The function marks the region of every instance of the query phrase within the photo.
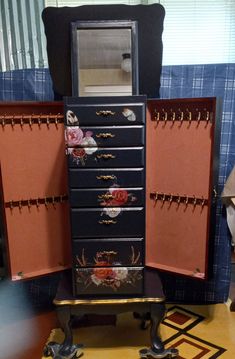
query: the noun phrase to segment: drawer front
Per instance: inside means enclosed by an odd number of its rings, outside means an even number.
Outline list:
[[[97,105],[97,104],[92,103],[83,105],[79,104],[75,104],[71,105],[69,104],[65,106],[65,125],[75,125],[79,124],[80,126],[89,125],[93,125],[108,126],[113,124],[120,125],[135,125],[144,124],[145,120],[145,106],[143,103],[135,104],[129,104],[127,103],[122,105],[112,104]]]
[[[89,188],[93,187],[102,188],[106,188],[114,185],[118,185],[121,187],[140,187],[144,184],[145,180],[145,173],[143,168],[139,168],[125,169],[121,168],[109,169],[99,169],[95,170],[91,169],[81,169],[69,168],[69,182],[70,188]]]
[[[144,264],[143,245],[143,238],[134,239],[118,238],[113,239],[107,238],[109,239],[80,240],[82,239],[74,240],[73,243],[73,262],[76,267],[83,267],[106,266],[141,266]]]
[[[144,147],[133,147],[111,148],[94,148],[88,147],[86,148],[68,148],[68,159],[70,167],[92,167],[90,168],[99,167],[111,168],[114,167],[142,167],[144,164]]]
[[[101,209],[97,208],[85,209],[71,209],[72,238],[103,238],[132,237],[139,237],[144,235],[145,225],[145,221],[144,208],[142,207],[123,208],[115,207],[108,207]]]
[[[104,189],[70,189],[70,203],[71,207],[105,207],[140,206],[144,206],[145,193],[143,188],[127,188],[112,187]]]
[[[76,296],[91,295],[135,295],[139,295],[143,294],[144,280],[144,272],[142,267],[100,267],[98,266],[94,268],[78,268],[74,269],[74,282],[75,294]]]
[[[102,147],[123,146],[121,147],[130,146],[144,146],[144,126],[110,126],[90,127],[66,126],[65,132],[66,144],[70,147],[78,146],[81,147],[86,147],[88,143],[90,147]]]

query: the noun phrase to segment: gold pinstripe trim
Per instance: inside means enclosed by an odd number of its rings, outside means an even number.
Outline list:
[[[159,297],[157,298],[137,298],[117,299],[84,299],[64,300],[54,300],[53,303],[58,306],[63,305],[79,305],[77,304],[84,305],[105,305],[118,304],[139,303],[158,303],[163,302],[165,301],[165,297]]]

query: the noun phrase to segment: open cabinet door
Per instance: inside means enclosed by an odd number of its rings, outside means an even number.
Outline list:
[[[217,176],[219,139],[218,116],[219,110],[215,98],[202,98],[198,99],[148,100],[147,126],[146,195],[146,265],[155,268],[184,275],[206,279],[208,271],[208,245],[213,236],[215,201]]]
[[[0,128],[1,196],[2,228],[4,242],[2,246],[6,254],[6,260],[9,275],[12,280],[17,280],[34,277],[68,268],[71,264],[70,249],[69,222],[67,196],[66,158],[65,153],[63,117],[63,103],[17,102],[4,103],[0,103]]]

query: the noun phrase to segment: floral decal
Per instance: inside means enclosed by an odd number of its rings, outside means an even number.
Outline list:
[[[74,161],[75,161],[77,165],[80,163],[84,165],[87,158],[87,156],[91,155],[98,150],[96,141],[94,140],[92,131],[83,131],[78,127],[80,126],[69,126],[71,127],[66,127],[65,134],[65,139],[66,143],[69,148],[67,148],[67,153],[72,156],[73,160]],[[77,148],[71,148],[69,147],[74,147],[72,146],[80,146]]]
[[[67,124],[77,124],[79,122],[77,116],[72,112],[74,111],[69,110],[66,112],[66,116]]]
[[[84,289],[88,288],[91,285],[107,287],[111,288],[115,291],[123,285],[126,284],[133,286],[138,281],[143,278],[139,270],[131,269],[124,267],[113,267],[115,266],[119,266],[122,264],[115,259],[119,252],[109,251],[103,251],[101,252],[97,252],[94,259],[95,267],[90,269],[90,268],[85,271],[80,271],[77,268],[76,277],[78,283],[82,283],[85,285]],[[137,265],[140,259],[140,253],[135,254],[134,248],[135,247],[131,246],[131,252],[130,261],[131,265]],[[85,267],[89,265],[85,257],[83,248],[81,259],[77,255],[77,262],[81,267]]]
[[[120,214],[121,210],[121,206],[127,205],[131,205],[138,199],[131,193],[130,193],[125,189],[119,188],[118,185],[115,185],[109,188],[109,189],[104,195],[100,196],[99,201],[101,206],[105,207],[102,212],[101,215],[105,214],[112,218],[116,217]]]
[[[127,120],[132,122],[136,121],[136,117],[135,113],[131,110],[127,108],[124,108],[122,112],[122,113],[127,119]]]

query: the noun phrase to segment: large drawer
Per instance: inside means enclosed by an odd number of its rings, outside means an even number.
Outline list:
[[[110,148],[89,148],[67,148],[69,165],[71,167],[92,167],[90,168],[99,167],[111,168],[114,167],[143,167],[144,163],[145,156],[144,147],[132,147]]]
[[[102,267],[98,266],[94,268],[75,268],[73,272],[74,280],[74,287],[75,295],[78,296],[89,295],[93,296],[102,295],[139,295],[143,294],[144,280],[144,272],[143,267]]]
[[[87,239],[83,240],[83,239],[74,240],[72,244],[73,248],[73,262],[75,266],[80,267],[107,266],[140,266],[144,265],[143,238],[135,238],[131,239],[123,238],[106,238],[104,239],[92,239],[94,240]]]
[[[123,146],[121,147],[130,146],[139,146],[144,145],[144,126],[110,126],[88,127],[70,126],[66,126],[65,133],[66,142],[69,147],[79,146],[80,147],[85,147],[89,144],[89,147],[108,147]]]
[[[80,99],[76,98],[65,98],[65,125],[74,125],[79,124],[80,126],[89,125],[108,125],[106,126],[114,124],[119,125],[134,125],[143,124],[145,121],[145,109],[144,96],[137,97],[139,98],[129,97],[128,102],[126,98],[112,98],[106,99],[96,98],[84,98]]]
[[[83,169],[69,168],[69,184],[70,188],[90,188],[94,187],[101,188],[106,188],[114,185],[118,185],[121,187],[141,187],[145,182],[145,175],[144,168],[128,168],[102,169]]]
[[[139,237],[144,235],[145,229],[145,216],[143,207],[122,208],[116,207],[107,207],[102,209],[98,208],[84,209],[71,209],[71,216],[72,238],[98,238],[131,237]]]
[[[70,203],[71,207],[96,207],[100,206],[102,207],[106,207],[139,206],[144,206],[145,198],[145,192],[143,188],[121,188],[116,186],[104,189],[70,189]]]

